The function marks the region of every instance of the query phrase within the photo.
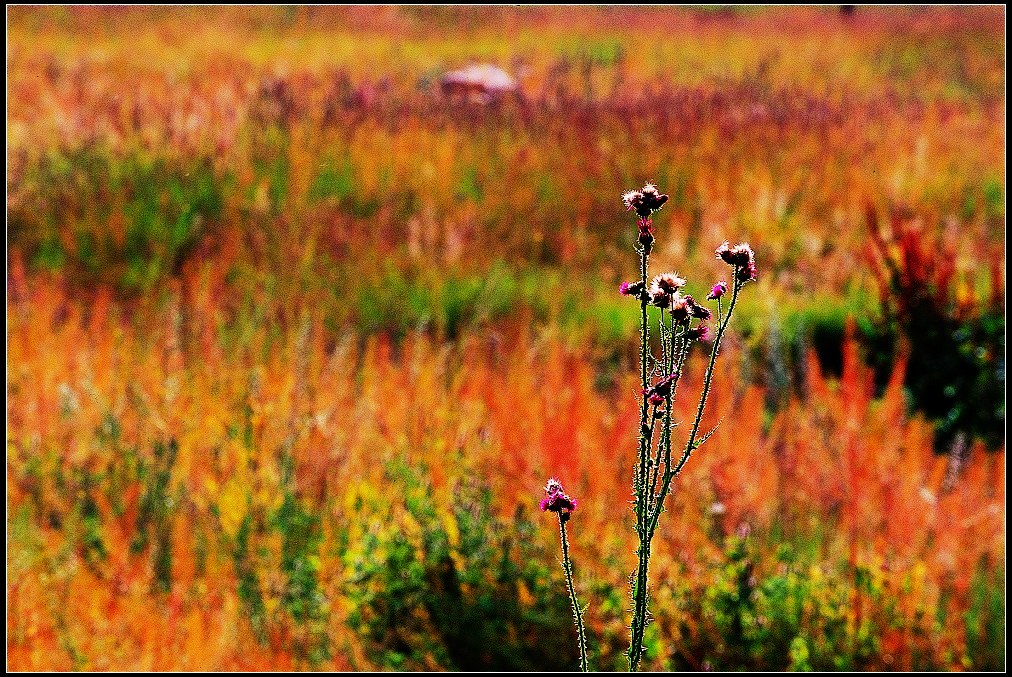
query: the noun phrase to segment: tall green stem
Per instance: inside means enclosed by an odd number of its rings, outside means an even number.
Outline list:
[[[563,557],[563,563],[569,595],[577,631],[580,655],[580,668],[584,673],[589,671],[586,646],[586,635],[582,615],[582,611],[579,605],[572,578],[572,566],[569,555],[568,540],[565,523],[566,515],[560,511],[559,518]]]
[[[636,466],[634,492],[636,502],[637,520],[637,532],[643,535],[647,518],[647,510],[645,492],[647,478],[646,471],[648,450],[652,439],[652,431],[648,426],[648,402],[645,392],[648,387],[648,356],[649,330],[647,308],[648,304],[646,290],[646,284],[649,255],[644,247],[640,252],[640,266],[642,291],[641,306],[641,386],[642,392],[641,413],[639,435],[639,460]]]
[[[666,441],[665,470],[661,490],[652,504],[645,519],[638,526],[640,545],[638,550],[639,560],[634,582],[634,606],[631,630],[632,637],[628,655],[630,671],[637,671],[642,657],[644,635],[648,612],[648,578],[650,549],[664,501],[670,489],[672,479],[677,476],[697,445],[696,441],[706,401],[710,390],[714,368],[721,340],[728,325],[741,287],[743,283],[739,281],[736,268],[732,298],[726,315],[718,319],[718,327],[704,379],[704,383],[694,422],[684,451],[677,465],[672,469],[670,454],[670,400],[674,393],[669,394],[661,444],[658,455],[665,451],[664,447]],[[683,361],[688,349],[684,349],[680,357]],[[652,481],[651,486],[643,488],[653,494]],[[681,371],[681,362],[678,366],[679,376]]]
[[[629,654],[630,670],[635,671],[638,664],[645,622],[647,565],[649,558],[649,543],[646,537],[646,528],[649,511],[648,492],[648,462],[653,436],[653,421],[648,427],[648,399],[646,393],[648,386],[648,363],[649,329],[647,310],[648,300],[644,290],[641,300],[641,379],[642,391],[639,458],[635,474],[636,480],[635,492],[637,513],[637,533],[640,541],[637,550],[638,565],[633,588],[633,598],[634,606]],[[645,291],[647,278],[648,256],[645,247],[640,253],[640,264],[641,282]]]

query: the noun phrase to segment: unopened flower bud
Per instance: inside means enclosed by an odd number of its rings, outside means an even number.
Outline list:
[[[726,282],[722,280],[713,285],[711,292],[706,299],[710,300],[717,300],[727,293],[728,289]]]

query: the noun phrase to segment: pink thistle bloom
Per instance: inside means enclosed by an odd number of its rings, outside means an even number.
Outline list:
[[[722,280],[713,285],[711,292],[706,299],[710,300],[717,300],[727,293],[728,289],[726,281]]]
[[[638,281],[634,282],[623,282],[619,288],[620,295],[627,296],[640,297],[643,291],[644,287],[642,282]]]
[[[671,387],[675,378],[673,374],[661,380],[657,383],[643,392],[647,396],[649,401],[658,405],[671,391]],[[660,398],[659,402],[653,398]]]
[[[575,510],[577,505],[577,501],[566,495],[560,482],[553,478],[547,481],[545,489],[547,496],[540,501],[540,506],[543,511],[550,511],[557,512],[568,518],[569,513]]]

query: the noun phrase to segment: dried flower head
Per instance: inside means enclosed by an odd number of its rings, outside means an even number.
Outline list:
[[[649,217],[653,212],[661,209],[668,199],[668,195],[660,193],[654,184],[647,183],[642,189],[628,191],[622,195],[622,200],[625,205],[627,210],[635,210],[638,215],[643,218]]]
[[[707,298],[709,300],[715,300],[719,299],[727,293],[728,288],[725,280],[721,280],[714,284],[710,293]]]
[[[651,286],[652,293],[659,291],[669,294],[673,294],[679,289],[686,285],[686,280],[675,273],[663,273],[652,279]]]
[[[676,293],[670,297],[669,311],[673,319],[678,322],[683,322],[689,319],[690,316],[689,303],[686,296]]]
[[[748,263],[744,266],[739,266],[736,270],[736,277],[738,281],[743,282],[753,281],[757,279],[757,270],[754,255],[749,249],[749,255]]]

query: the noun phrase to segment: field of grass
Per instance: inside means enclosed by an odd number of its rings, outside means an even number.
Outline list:
[[[7,229],[7,640],[9,670],[576,669],[578,652],[559,559],[557,521],[537,510],[545,478],[556,475],[580,502],[569,529],[594,668],[625,670],[635,537],[629,500],[636,453],[638,310],[616,287],[636,275],[635,226],[619,196],[651,179],[672,198],[657,216],[653,268],[679,270],[698,299],[725,270],[712,251],[724,240],[751,242],[760,268],[726,338],[703,425],[721,425],[678,479],[655,543],[644,669],[1003,669],[1005,662],[1005,446],[1004,439],[1005,131],[1004,10],[997,8],[740,8],[8,8]],[[522,95],[488,103],[441,97],[439,74],[474,61],[496,63],[519,77]],[[700,349],[681,389],[697,391],[706,357]],[[684,399],[677,414],[692,421],[694,403]]]

